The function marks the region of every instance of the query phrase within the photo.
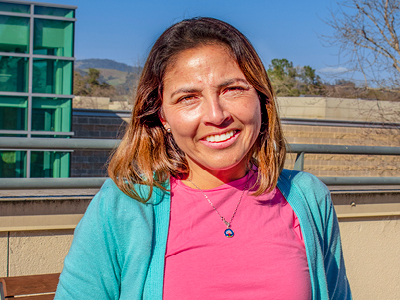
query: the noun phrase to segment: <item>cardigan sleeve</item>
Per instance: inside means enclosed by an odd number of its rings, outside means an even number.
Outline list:
[[[327,194],[327,208],[325,225],[324,250],[324,262],[329,295],[330,299],[345,300],[352,299],[349,283],[346,274],[341,243],[338,220],[331,200],[330,194]]]
[[[343,255],[340,235],[339,224],[329,190],[325,184],[312,174],[301,172],[300,175],[302,183],[301,187],[309,206],[311,214],[316,226],[319,237],[319,246],[322,251],[323,265],[328,294],[330,300],[345,300],[352,299],[349,283],[347,279]]]
[[[150,258],[152,229],[150,225],[152,210],[123,194],[109,179],[91,202],[84,216],[76,228],[72,244],[64,263],[64,267],[61,274],[55,298],[56,300],[83,299],[110,300],[115,299],[141,299],[142,292]],[[129,286],[129,289],[123,289],[122,286]],[[123,284],[128,280],[129,284]]]
[[[117,251],[110,242],[110,229],[107,220],[107,202],[104,198],[104,191],[100,191],[94,198],[89,205],[85,214],[75,230],[72,244],[68,254],[64,262],[64,267],[61,274],[55,298],[56,300],[67,299],[119,299],[119,286],[120,278],[118,275],[120,268],[117,262]]]
[[[318,178],[311,174],[292,170],[283,170],[278,182],[278,186],[283,193],[299,219],[305,241],[311,279],[313,290],[313,299],[324,299],[346,300],[351,299],[351,294],[349,285],[346,274],[342,251],[338,222],[329,190]]]
[[[312,218],[314,221],[320,236],[319,241],[323,257],[323,266],[325,273],[325,277],[328,295],[330,300],[347,300],[352,299],[349,283],[347,279],[343,255],[338,221],[332,201],[330,192],[326,185],[313,175],[302,171],[301,176],[304,181],[302,188],[310,205],[310,210],[313,216]]]

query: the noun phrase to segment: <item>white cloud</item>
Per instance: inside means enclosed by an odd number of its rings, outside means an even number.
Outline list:
[[[349,71],[347,68],[343,67],[339,67],[333,68],[335,67],[328,67],[324,68],[317,70],[318,72],[323,73],[343,73]]]

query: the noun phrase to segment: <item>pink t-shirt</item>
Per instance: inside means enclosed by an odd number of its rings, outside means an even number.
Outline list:
[[[227,238],[224,234],[226,226],[199,190],[184,185],[181,181],[171,178],[171,215],[169,233],[167,243],[163,300],[206,299],[250,299],[255,300],[260,299],[311,300],[311,286],[305,248],[297,218],[292,209],[278,189],[271,193],[259,196],[252,196],[246,191],[231,225],[235,237]],[[213,189],[204,191],[214,205],[225,219],[229,221],[246,184],[248,176]],[[255,183],[255,175],[250,172],[248,188]]]

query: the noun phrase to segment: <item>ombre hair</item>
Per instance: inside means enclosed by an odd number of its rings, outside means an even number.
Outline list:
[[[163,83],[167,67],[171,65],[179,53],[186,50],[206,45],[219,44],[227,47],[238,64],[247,80],[257,91],[261,105],[262,122],[259,135],[248,155],[249,161],[258,167],[257,188],[253,195],[259,195],[270,191],[275,188],[285,160],[286,152],[285,144],[277,111],[274,92],[266,71],[254,48],[244,35],[231,25],[217,19],[201,17],[182,21],[168,28],[156,41],[150,52],[144,67],[138,86],[130,123],[120,145],[113,155],[108,168],[108,174],[124,193],[139,201],[145,202],[150,199],[154,186],[166,190],[166,184],[170,176],[179,177],[190,172],[185,154],[176,144],[172,135],[167,133],[160,120],[162,103]],[[145,185],[150,188],[150,192],[144,198],[135,188],[136,184]]]

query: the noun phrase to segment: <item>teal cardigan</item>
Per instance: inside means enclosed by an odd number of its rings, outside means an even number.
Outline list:
[[[142,299],[161,300],[163,291],[164,258],[168,233],[170,212],[170,194],[159,189],[155,189],[149,202],[144,204],[132,199],[119,190],[112,180],[107,180],[90,204],[84,216],[76,228],[72,244],[65,261],[55,298],[56,300],[65,299]],[[295,171],[284,170],[281,174],[278,183],[278,187],[298,217],[304,238],[311,280],[313,299],[351,299],[351,293],[345,270],[337,219],[327,187],[311,174]],[[139,186],[137,190],[145,196],[148,191],[148,187]]]

